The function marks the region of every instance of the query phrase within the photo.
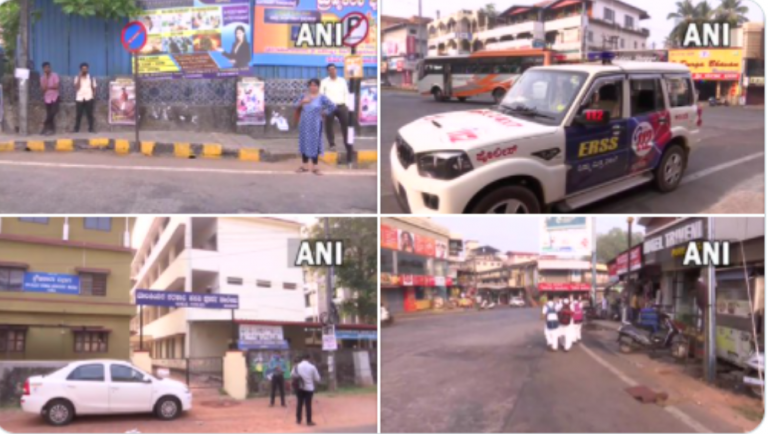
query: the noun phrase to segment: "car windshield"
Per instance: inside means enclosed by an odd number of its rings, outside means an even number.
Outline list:
[[[510,90],[499,106],[498,109],[513,116],[526,118],[533,121],[550,125],[560,124],[586,81],[587,74],[582,72],[539,69],[526,71]]]

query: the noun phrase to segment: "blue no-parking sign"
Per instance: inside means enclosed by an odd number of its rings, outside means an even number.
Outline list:
[[[143,23],[138,21],[134,21],[127,24],[123,29],[121,37],[121,41],[126,51],[133,53],[139,52],[147,44],[147,30]]]

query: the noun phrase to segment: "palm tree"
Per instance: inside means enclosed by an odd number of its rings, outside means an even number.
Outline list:
[[[684,39],[688,26],[692,23],[699,24],[712,19],[714,15],[714,11],[708,3],[704,0],[694,6],[692,0],[684,0],[676,2],[677,11],[672,13],[668,14],[667,19],[674,19],[677,23],[671,32],[669,36],[678,46]]]
[[[728,22],[732,27],[736,27],[748,21],[748,19],[746,15],[749,11],[748,7],[741,4],[741,0],[722,0],[721,4],[715,9],[715,16],[718,21],[724,22]]]

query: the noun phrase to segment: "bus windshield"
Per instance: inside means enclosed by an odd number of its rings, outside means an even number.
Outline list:
[[[557,124],[561,123],[565,115],[582,88],[587,78],[587,74],[582,72],[546,70],[530,70],[523,74],[513,86],[500,104],[500,108],[508,112],[512,115],[547,124]]]

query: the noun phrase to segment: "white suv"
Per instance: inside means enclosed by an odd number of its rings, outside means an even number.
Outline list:
[[[536,67],[525,72],[497,107],[429,116],[402,127],[390,154],[393,185],[400,203],[406,212],[421,213],[544,213],[550,208],[569,211],[651,181],[663,192],[674,190],[682,180],[690,152],[697,142],[702,119],[689,69],[683,64],[627,62],[612,64],[582,64]]]

